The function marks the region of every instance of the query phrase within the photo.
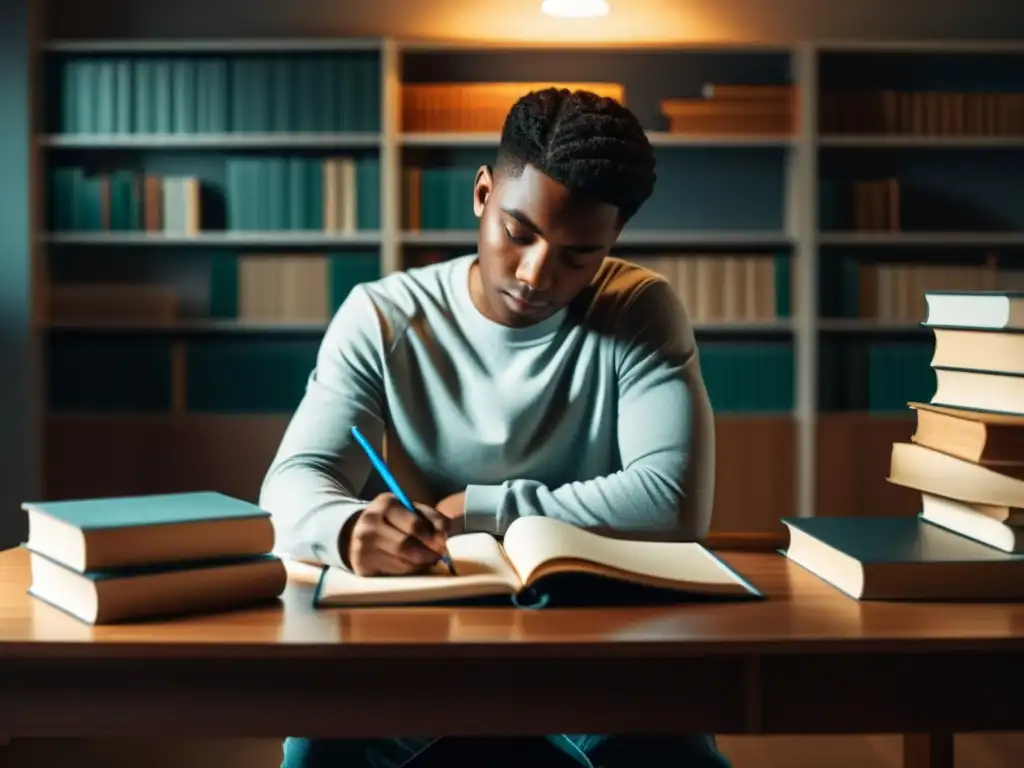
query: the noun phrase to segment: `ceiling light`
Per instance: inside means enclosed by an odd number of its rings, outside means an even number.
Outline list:
[[[580,18],[600,16],[606,15],[609,11],[608,3],[604,0],[543,0],[542,11],[548,15],[564,17]]]

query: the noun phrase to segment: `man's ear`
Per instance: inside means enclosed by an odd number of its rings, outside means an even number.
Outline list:
[[[485,205],[493,189],[494,184],[492,168],[487,165],[482,165],[478,170],[475,178],[473,200],[474,214],[478,219],[482,216]]]

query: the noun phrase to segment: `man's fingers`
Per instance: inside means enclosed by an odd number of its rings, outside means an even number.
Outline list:
[[[438,559],[439,554],[416,537],[398,528],[388,525],[384,525],[378,530],[379,547],[410,564],[416,566],[435,563]]]
[[[378,550],[374,554],[370,563],[372,570],[371,572],[376,575],[401,575],[409,573],[419,567],[417,564],[409,563],[402,559],[396,555],[383,551]]]
[[[444,527],[438,529],[432,520],[409,510],[404,507],[395,506],[388,509],[385,516],[386,522],[399,531],[417,540],[425,547],[438,555],[443,554],[445,547]]]
[[[451,520],[434,508],[424,504],[414,503],[414,505],[424,518],[425,517],[431,524],[436,532],[447,535],[450,525]]]

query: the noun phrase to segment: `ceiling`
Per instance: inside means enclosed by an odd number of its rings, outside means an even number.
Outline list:
[[[51,37],[119,37],[361,35],[526,42],[675,42],[732,40],[782,42],[806,39],[906,39],[1024,37],[1024,3],[1020,0],[866,0],[608,0],[612,7],[609,16],[593,19],[555,19],[540,13],[541,0],[175,0],[166,3],[149,0],[49,0],[48,25]]]

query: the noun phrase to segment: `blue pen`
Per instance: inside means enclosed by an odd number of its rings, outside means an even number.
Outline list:
[[[353,426],[350,431],[368,457],[374,467],[383,479],[389,489],[409,511],[416,515],[421,515],[401,488],[386,465],[357,427]],[[441,560],[445,563],[451,575],[456,575],[454,565],[449,554],[441,555]]]

